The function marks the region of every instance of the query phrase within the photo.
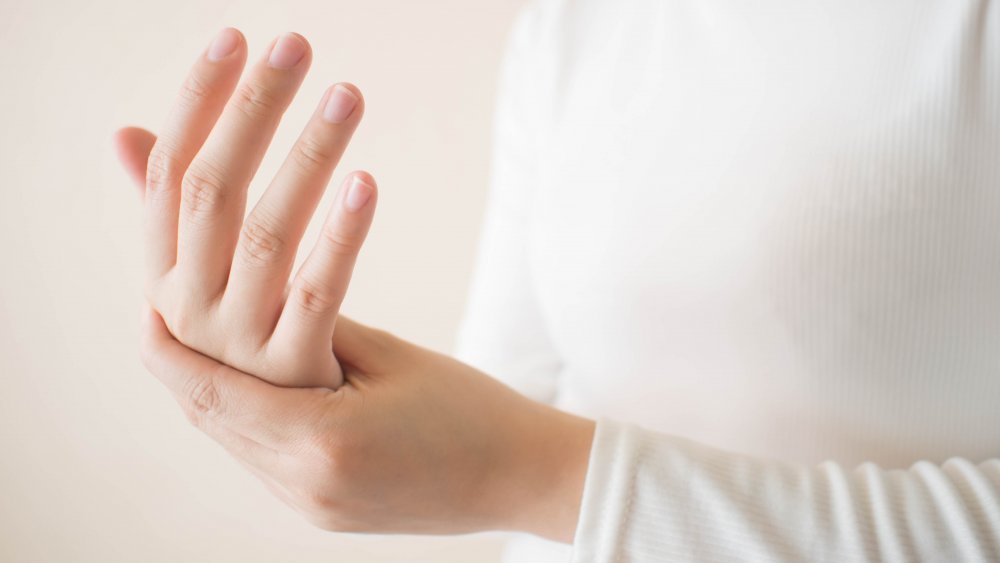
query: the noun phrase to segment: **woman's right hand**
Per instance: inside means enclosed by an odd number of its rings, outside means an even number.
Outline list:
[[[358,253],[372,221],[377,193],[372,176],[361,171],[348,175],[325,222],[319,241],[290,284],[289,278],[300,239],[364,111],[360,91],[351,84],[337,84],[327,90],[312,117],[259,202],[244,221],[247,188],[258,167],[279,122],[307,72],[311,57],[310,47],[303,37],[290,33],[277,38],[241,84],[237,84],[246,59],[246,41],[236,29],[224,29],[193,66],[159,139],[143,129],[124,128],[115,135],[116,145],[124,167],[144,190],[147,299],[179,342],[210,357],[283,386],[339,388],[344,378],[331,346],[336,320]]]
[[[464,363],[341,316],[332,344],[345,369],[345,383],[336,390],[322,388],[294,389],[274,386],[193,351],[177,342],[169,333],[159,316],[147,308],[141,332],[141,351],[145,365],[172,392],[191,423],[217,441],[267,485],[274,494],[322,529],[348,532],[449,534],[488,530],[519,530],[570,544],[577,525],[595,423],[531,400]]]

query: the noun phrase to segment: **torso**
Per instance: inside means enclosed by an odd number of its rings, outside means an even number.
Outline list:
[[[831,459],[850,464],[871,460],[889,468],[958,455],[981,460],[1000,451],[1000,111],[1000,13],[990,2],[915,1],[867,2],[602,2],[566,2],[552,28],[550,120],[544,125],[541,182],[535,201],[530,248],[532,273],[549,331],[565,362],[558,404],[580,414],[618,418],[739,452],[810,463]]]

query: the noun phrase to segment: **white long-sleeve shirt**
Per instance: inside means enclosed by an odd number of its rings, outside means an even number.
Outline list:
[[[509,561],[977,561],[1000,560],[1000,4],[986,0],[670,0],[541,0],[524,8],[509,37],[497,106],[491,191],[476,270],[456,355],[535,399],[599,420],[573,548],[526,537],[510,545]]]

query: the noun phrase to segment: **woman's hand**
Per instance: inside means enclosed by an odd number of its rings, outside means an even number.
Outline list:
[[[341,317],[333,341],[334,352],[344,366],[345,384],[335,391],[327,388],[297,389],[275,386],[186,348],[172,337],[159,315],[147,307],[141,336],[143,362],[174,394],[193,424],[211,436],[259,477],[279,497],[323,529],[354,532],[461,533],[482,530],[517,530],[571,543],[577,520],[594,427],[592,422],[531,401],[465,364]]]
[[[115,140],[124,165],[137,183],[144,184],[149,268],[142,352],[145,365],[171,389],[193,423],[217,440],[283,499],[321,527],[338,531],[452,533],[497,529],[519,530],[570,542],[576,525],[594,423],[528,400],[471,367],[337,316],[357,255],[370,224],[375,204],[375,186],[368,174],[355,173],[341,191],[318,244],[286,291],[295,249],[328,180],[362,113],[358,89],[346,84],[329,90],[283,167],[247,220],[242,221],[246,189],[283,111],[303,77],[309,56],[305,40],[292,34],[281,37],[238,89],[236,82],[245,58],[245,43],[236,30],[225,30],[196,64],[161,138],[139,129],[121,129]]]
[[[280,385],[338,387],[342,382],[342,372],[330,348],[334,327],[356,258],[373,217],[377,189],[370,175],[359,171],[348,176],[327,219],[320,240],[290,284],[289,279],[299,241],[363,112],[363,100],[356,86],[340,83],[327,90],[311,119],[259,202],[244,222],[247,189],[280,120],[304,77],[311,59],[310,47],[303,37],[290,33],[277,38],[238,86],[247,51],[243,36],[232,28],[221,32],[193,66],[159,139],[142,129],[126,128],[116,134],[117,149],[130,176],[145,186],[146,296],[174,336],[185,345],[222,362]]]

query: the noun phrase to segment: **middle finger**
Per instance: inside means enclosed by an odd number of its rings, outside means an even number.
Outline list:
[[[238,88],[227,104],[220,119],[185,174],[183,179],[178,237],[177,275],[181,278],[183,290],[203,299],[210,299],[219,295],[225,285],[246,204],[246,189],[255,173],[283,115],[303,80],[311,59],[310,48],[304,37],[289,33],[275,39],[264,58],[256,64],[250,75]]]

